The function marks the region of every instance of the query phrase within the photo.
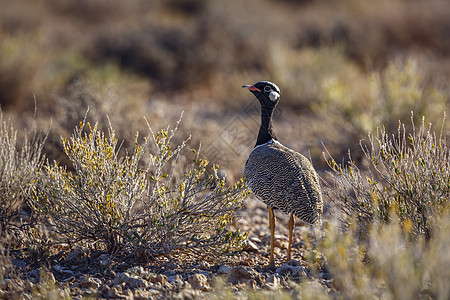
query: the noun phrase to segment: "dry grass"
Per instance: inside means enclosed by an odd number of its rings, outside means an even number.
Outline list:
[[[369,135],[369,144],[361,144],[362,149],[369,166],[367,170],[361,170],[349,154],[349,162],[344,166],[338,165],[334,159],[329,160],[334,182],[332,199],[345,214],[348,218],[345,223],[356,222],[363,235],[367,233],[368,229],[375,220],[379,221],[390,222],[393,211],[406,231],[419,235],[424,235],[425,239],[429,240],[440,219],[446,216],[450,193],[449,187],[450,179],[447,171],[449,167],[449,153],[446,139],[442,134],[442,130],[439,135],[432,131],[431,127],[425,127],[424,119],[417,129],[412,122],[412,131],[408,134],[404,125],[400,123],[396,134],[388,134],[384,129],[373,135]]]
[[[17,132],[8,120],[4,120],[3,114],[0,110],[0,226],[1,232],[10,235],[22,225],[20,215],[23,208],[28,201],[32,193],[39,178],[41,168],[44,162],[43,153],[43,145],[46,137],[39,136],[34,130],[34,134],[29,139],[25,133],[25,139],[22,146],[18,144],[17,137]]]

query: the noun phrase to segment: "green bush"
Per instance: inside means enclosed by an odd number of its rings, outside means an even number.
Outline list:
[[[140,142],[138,133],[134,140],[134,150],[130,153],[123,153],[111,125],[107,135],[100,130],[98,124],[92,126],[84,120],[69,140],[63,139],[64,151],[72,164],[73,172],[55,162],[44,167],[46,176],[39,183],[35,195],[35,209],[48,216],[50,225],[58,232],[75,241],[86,241],[100,245],[110,253],[121,251],[135,251],[147,257],[171,254],[174,250],[193,252],[201,249],[201,253],[242,245],[244,235],[239,232],[228,232],[228,225],[235,217],[235,211],[240,205],[246,190],[243,180],[230,187],[225,185],[224,180],[218,177],[216,165],[208,170],[208,162],[199,158],[196,153],[193,163],[183,164],[182,150],[186,147],[186,140],[175,147],[171,142],[176,130],[163,129],[156,133],[150,129],[149,135]]]
[[[404,124],[400,123],[396,135],[389,135],[384,129],[369,135],[369,144],[361,144],[368,166],[368,170],[363,172],[350,157],[347,166],[338,165],[332,157],[329,162],[333,171],[331,174],[334,180],[333,199],[350,221],[356,220],[364,231],[375,220],[390,221],[391,211],[395,213],[406,230],[416,234],[424,234],[426,238],[430,238],[436,222],[442,217],[443,213],[448,206],[450,195],[450,175],[448,171],[450,164],[449,149],[446,143],[446,138],[441,134],[437,135],[431,130],[431,125],[427,127],[423,118],[420,128],[416,128],[412,121],[412,131],[408,134]]]

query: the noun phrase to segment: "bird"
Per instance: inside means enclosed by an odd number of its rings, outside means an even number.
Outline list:
[[[259,100],[261,108],[261,121],[256,143],[246,162],[244,170],[244,177],[247,181],[249,187],[256,197],[267,205],[269,214],[269,225],[271,233],[269,268],[274,269],[274,244],[275,220],[274,209],[279,209],[286,214],[290,215],[288,227],[289,233],[287,261],[291,261],[291,251],[293,230],[295,225],[295,217],[311,225],[321,223],[321,217],[323,213],[323,205],[322,192],[319,181],[319,177],[312,164],[305,156],[283,145],[278,141],[274,132],[272,120],[274,110],[280,99],[280,89],[276,84],[269,81],[261,81],[255,84],[241,86],[249,91]]]

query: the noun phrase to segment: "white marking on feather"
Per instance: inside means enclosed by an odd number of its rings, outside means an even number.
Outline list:
[[[270,144],[273,144],[271,143],[276,144],[282,146],[282,144],[276,140],[274,139],[272,139],[267,142],[263,144],[255,146],[252,151],[260,147]]]
[[[279,141],[272,139],[271,141],[275,144],[280,145],[278,146],[283,146]]]
[[[267,142],[263,144],[255,146],[252,151],[260,147],[270,144],[274,143],[274,141],[277,142],[276,140],[272,139]]]
[[[279,96],[280,97],[279,93],[275,92],[277,91],[271,90],[269,94],[269,97],[271,101],[275,101],[278,100]]]

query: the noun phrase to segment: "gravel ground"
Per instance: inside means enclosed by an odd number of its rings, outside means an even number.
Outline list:
[[[274,291],[283,291],[295,296],[297,292],[296,286],[307,279],[327,293],[334,293],[331,284],[332,279],[323,266],[316,273],[312,270],[306,258],[313,254],[318,254],[301,238],[311,233],[310,227],[301,222],[297,222],[293,240],[293,255],[291,261],[285,262],[288,242],[287,231],[288,217],[279,211],[275,212],[277,218],[275,242],[275,257],[277,270],[267,269],[270,246],[270,233],[268,225],[267,209],[263,203],[249,196],[240,212],[241,217],[233,226],[248,232],[248,244],[244,250],[229,257],[220,257],[198,260],[186,260],[181,257],[142,264],[138,262],[131,262],[123,258],[92,252],[87,248],[79,247],[60,246],[60,251],[50,259],[47,265],[29,265],[26,259],[12,255],[12,262],[16,270],[26,274],[27,279],[5,279],[0,288],[2,298],[9,298],[15,296],[25,299],[35,298],[50,293],[55,296],[90,297],[132,299],[158,299],[163,298],[192,299],[222,298],[224,290],[232,297],[245,297],[249,291],[260,291],[265,294]]]

